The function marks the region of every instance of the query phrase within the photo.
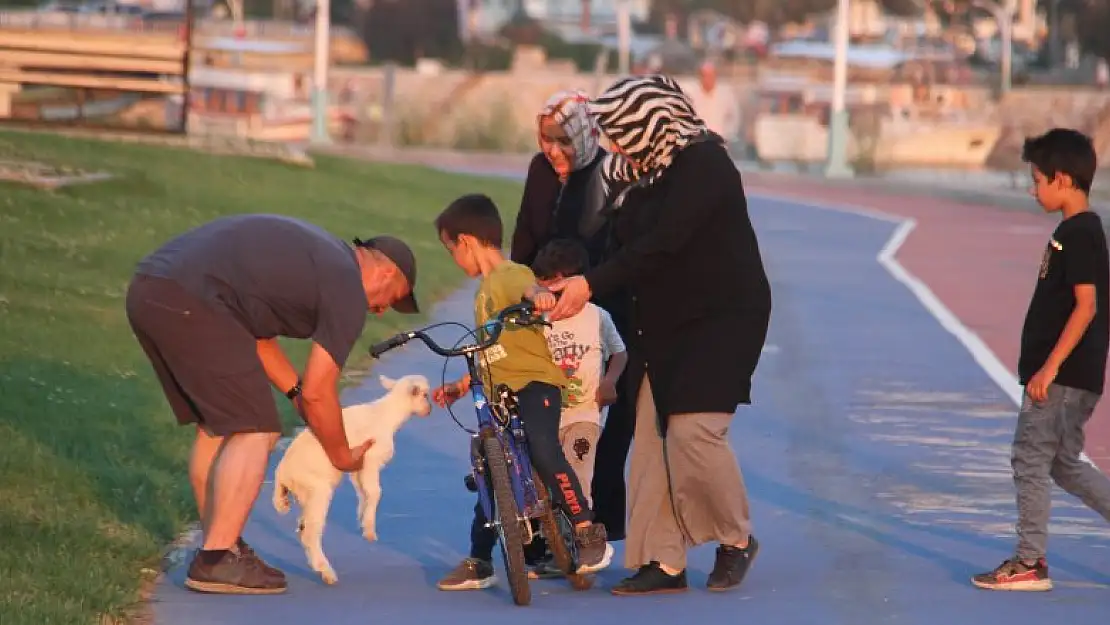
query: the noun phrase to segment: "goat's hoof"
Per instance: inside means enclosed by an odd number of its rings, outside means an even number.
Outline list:
[[[321,572],[321,577],[324,582],[329,585],[333,585],[338,582],[338,578],[334,570],[329,569],[325,571]]]
[[[373,542],[377,540],[377,535],[375,529],[370,528],[368,529],[364,529],[363,535],[366,540],[370,542]]]

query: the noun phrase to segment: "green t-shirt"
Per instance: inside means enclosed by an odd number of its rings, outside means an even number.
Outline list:
[[[488,392],[492,392],[491,375],[493,382],[505,384],[517,392],[531,382],[543,382],[562,388],[568,381],[562,370],[555,365],[546,341],[542,326],[523,327],[506,324],[497,343],[479,355],[478,360]],[[478,328],[505,308],[519,303],[529,288],[537,283],[533,272],[526,266],[506,260],[495,268],[481,280],[475,299],[475,317]]]

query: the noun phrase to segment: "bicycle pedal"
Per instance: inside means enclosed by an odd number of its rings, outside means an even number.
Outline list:
[[[467,474],[464,479],[464,483],[466,487],[469,492],[478,492],[478,486],[473,474]]]

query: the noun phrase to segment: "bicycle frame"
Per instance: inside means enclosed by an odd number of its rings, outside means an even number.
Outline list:
[[[519,415],[512,412],[507,428],[495,419],[490,408],[490,402],[480,375],[474,354],[466,354],[467,369],[471,377],[470,391],[478,422],[478,431],[471,446],[471,463],[478,489],[479,501],[488,524],[493,524],[496,517],[486,475],[485,459],[481,452],[480,440],[486,436],[496,436],[504,449],[510,464],[510,477],[518,509],[525,519],[536,518],[544,512],[541,508],[539,495],[533,479],[532,466],[527,442]]]
[[[527,441],[519,414],[510,411],[507,425],[500,422],[493,415],[477,362],[476,354],[495,343],[505,323],[520,323],[509,316],[522,313],[532,315],[531,303],[523,302],[506,308],[498,315],[497,320],[488,322],[483,328],[487,337],[465,348],[446,349],[438,345],[422,331],[403,332],[371,347],[370,353],[375,358],[418,337],[437,354],[446,357],[465,357],[471,381],[470,390],[478,421],[478,433],[472,438],[471,453],[472,470],[478,487],[480,503],[489,523],[494,523],[495,516],[486,471],[486,461],[481,449],[481,440],[491,436],[496,437],[504,450],[509,467],[514,498],[523,520],[537,518],[545,512],[533,476],[533,470]]]
[[[523,299],[520,304],[507,307],[480,329],[486,334],[468,346],[449,348],[441,346],[428,336],[425,329],[402,332],[372,346],[369,353],[375,358],[414,339],[419,339],[435,353],[446,358],[465,357],[470,381],[469,389],[479,427],[471,439],[471,468],[481,508],[487,519],[486,527],[497,530],[505,559],[514,601],[519,605],[527,605],[531,600],[522,548],[537,536],[533,521],[540,521],[540,531],[551,540],[554,558],[575,590],[587,590],[592,584],[589,578],[579,573],[575,545],[566,539],[566,525],[570,519],[564,514],[557,515],[551,504],[550,489],[534,471],[529,446],[518,408],[507,401],[508,388],[498,383],[492,390],[485,387],[476,354],[494,345],[506,323],[521,326],[548,324],[541,318],[535,317],[532,303]],[[502,507],[498,510],[494,487],[514,502],[501,501]],[[500,462],[508,469],[507,476],[499,472]],[[499,465],[491,465],[486,449]],[[509,512],[515,504],[515,520]],[[491,403],[489,393],[497,395]]]

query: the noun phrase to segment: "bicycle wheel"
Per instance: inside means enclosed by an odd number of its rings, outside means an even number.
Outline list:
[[[523,546],[523,536],[517,503],[514,496],[505,455],[499,440],[491,434],[482,439],[483,449],[493,489],[493,497],[499,524],[500,542],[510,588],[514,603],[518,605],[530,605],[531,596]]]
[[[548,490],[544,485],[538,474],[534,472],[534,480],[538,487],[539,495],[544,504],[545,511],[540,517],[542,532],[553,555],[556,566],[563,572],[571,586],[576,590],[589,590],[593,584],[592,578],[586,575],[575,573],[578,565],[574,536],[574,527],[563,511],[556,508]]]

